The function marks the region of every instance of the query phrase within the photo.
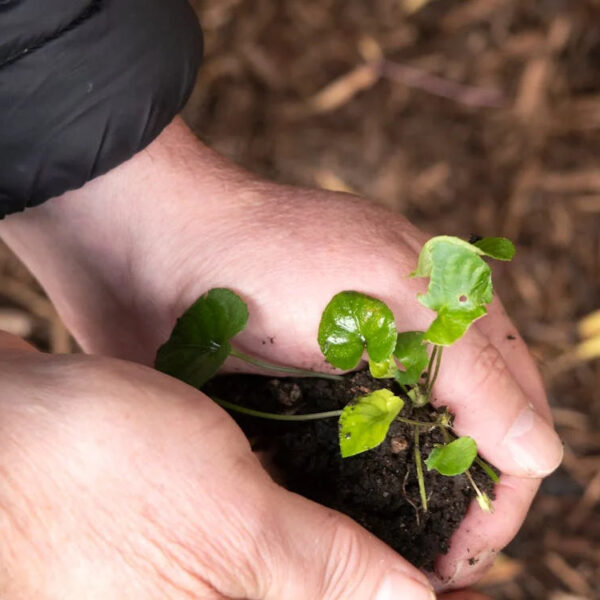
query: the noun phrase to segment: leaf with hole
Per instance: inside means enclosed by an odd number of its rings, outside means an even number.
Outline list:
[[[438,313],[436,319],[425,333],[424,340],[437,345],[446,346],[451,345],[464,334],[472,322],[486,314],[485,305],[490,303],[492,299],[491,268],[482,260],[483,250],[460,239],[447,236],[439,236],[428,241],[422,249],[416,271],[411,275],[415,277],[430,277],[427,293],[418,295],[419,302]]]
[[[455,476],[463,473],[470,468],[477,455],[477,446],[475,440],[470,437],[461,437],[445,445],[435,447],[427,458],[426,463],[428,470],[435,470],[446,476]]]
[[[318,333],[318,342],[327,361],[335,367],[346,370],[356,367],[366,349],[370,361],[377,363],[385,361],[389,358],[395,348],[397,333],[393,315],[390,309],[381,301],[358,292],[346,291],[334,296],[323,312]]]
[[[384,441],[390,426],[404,406],[404,401],[387,389],[381,389],[359,398],[356,402],[348,405],[344,408],[339,420],[339,439],[341,454],[344,458],[358,454],[377,447]]]
[[[196,387],[200,387],[215,375],[231,352],[230,340],[243,330],[248,320],[248,307],[233,291],[216,287],[200,297],[178,320],[168,341],[159,348],[155,363],[157,369]]]
[[[404,371],[398,369],[395,375],[397,381],[403,385],[412,385],[418,382],[421,375],[427,366],[429,360],[427,347],[423,342],[424,332],[420,331],[415,331],[411,332],[398,333],[394,355],[404,368]]]

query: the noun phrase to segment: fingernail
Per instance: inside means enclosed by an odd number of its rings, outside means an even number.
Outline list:
[[[563,447],[559,437],[549,424],[530,407],[526,407],[521,412],[508,431],[502,443],[506,447],[517,464],[522,467],[528,475],[538,477],[547,475],[556,469],[563,459]]]
[[[436,598],[433,588],[416,580],[405,574],[397,571],[391,571],[385,578],[376,595],[375,600],[435,600]]]

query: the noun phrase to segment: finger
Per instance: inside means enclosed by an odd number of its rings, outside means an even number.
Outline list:
[[[526,515],[539,486],[539,480],[519,478],[513,476],[503,475],[495,488],[496,498],[494,502],[494,513],[483,512],[476,503],[472,503],[463,522],[452,538],[449,552],[438,560],[434,582],[437,589],[450,589],[472,585],[490,568],[498,552],[513,539]]]
[[[270,584],[264,599],[269,600],[318,598],[322,600],[354,599],[367,600],[393,600],[397,598],[409,598],[413,600],[435,600],[435,595],[426,577],[387,546],[347,517],[281,489],[274,500],[278,511],[277,527],[281,535],[278,546],[272,549],[268,577]]]
[[[15,351],[36,352],[38,351],[30,344],[21,338],[0,330],[0,352],[11,352]]]
[[[549,422],[552,420],[541,376],[525,343],[507,314],[499,298],[496,296],[488,309],[488,315],[475,323],[475,328],[489,339],[492,344],[496,347],[505,361],[509,371],[520,386],[525,395],[533,404],[537,412]]]
[[[455,416],[455,428],[460,435],[470,435],[476,439],[480,453],[504,473],[525,477],[540,478],[552,472],[561,462],[563,451],[561,442],[556,433],[544,418],[539,415],[515,379],[502,355],[492,343],[476,329],[471,329],[461,340],[451,347],[444,350],[441,369],[434,393],[434,404],[448,406]]]

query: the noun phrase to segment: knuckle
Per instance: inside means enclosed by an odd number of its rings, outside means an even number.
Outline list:
[[[483,387],[493,387],[500,381],[509,376],[509,372],[508,367],[502,356],[492,343],[487,342],[480,350],[475,357],[471,372],[472,374],[470,386],[472,392],[476,392]]]

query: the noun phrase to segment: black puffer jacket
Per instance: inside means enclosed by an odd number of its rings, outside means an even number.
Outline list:
[[[0,0],[0,217],[37,204],[83,184],[126,160],[151,142],[181,109],[192,89],[202,52],[202,37],[196,17],[186,0]]]

